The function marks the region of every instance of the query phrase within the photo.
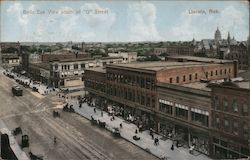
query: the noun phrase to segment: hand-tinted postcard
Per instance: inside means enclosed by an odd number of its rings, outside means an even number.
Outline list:
[[[75,0],[71,1],[21,0],[10,1],[2,0],[0,6],[0,108],[1,159],[16,160],[154,160],[201,160],[224,159],[250,159],[250,71],[249,2],[240,0],[222,1],[204,1],[193,0],[189,1],[155,0],[136,1],[126,0],[93,1]]]

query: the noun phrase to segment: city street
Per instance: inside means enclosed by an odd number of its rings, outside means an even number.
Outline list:
[[[44,159],[55,160],[53,159],[68,160],[97,159],[139,159],[157,159],[157,158],[134,145],[120,138],[117,139],[112,136],[110,132],[90,125],[92,124],[86,119],[78,115],[62,111],[61,107],[63,103],[57,96],[47,95],[49,96],[44,96],[32,91],[28,88],[23,88],[23,96],[19,97],[14,97],[11,92],[11,87],[17,83],[14,80],[7,77],[1,73],[0,78],[0,97],[1,101],[0,108],[0,120],[10,131],[20,126],[22,128],[23,134],[27,134],[29,136],[30,148],[23,148],[27,155],[29,151],[36,155],[43,156]],[[57,110],[60,114],[60,118],[54,118],[52,114],[53,110]],[[58,142],[54,143],[54,138],[55,136]],[[20,143],[20,140],[16,140]]]

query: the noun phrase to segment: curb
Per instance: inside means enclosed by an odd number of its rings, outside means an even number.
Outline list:
[[[119,137],[127,141],[128,142],[129,142],[143,150],[148,153],[159,159],[162,157],[158,157],[156,154],[152,153],[148,148],[148,150],[144,148],[139,145],[138,145],[132,141],[131,141],[126,138],[122,136]],[[88,118],[75,111],[74,113],[80,115],[80,116],[85,118],[86,119],[90,121],[91,119]],[[106,130],[112,133],[112,131],[107,128],[106,129],[107,124],[105,127],[105,131]]]

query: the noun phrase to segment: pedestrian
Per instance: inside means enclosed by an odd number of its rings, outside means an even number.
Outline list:
[[[176,145],[177,149],[179,146],[179,141],[177,140]]]
[[[155,137],[154,142],[155,147],[157,144],[157,139]]]
[[[57,140],[55,136],[54,139],[54,144],[56,144]]]
[[[138,132],[137,128],[135,131],[136,135]]]
[[[156,144],[159,145],[159,140],[157,136],[156,140]]]
[[[154,134],[152,132],[151,136],[153,140],[154,138]]]
[[[120,128],[122,128],[122,123],[120,123]]]
[[[96,108],[94,108],[94,112],[96,113]]]
[[[172,150],[174,150],[174,144],[172,144],[171,149]]]

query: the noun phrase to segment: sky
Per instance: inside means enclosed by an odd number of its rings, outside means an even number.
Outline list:
[[[214,38],[214,33],[218,26],[221,32],[222,38],[227,38],[228,33],[238,41],[246,41],[249,34],[249,3],[246,1],[169,1],[159,1],[155,0],[149,1],[124,1],[126,0],[116,1],[111,0],[103,1],[30,1],[0,1],[1,6],[0,10],[1,14],[0,42],[18,41],[23,42],[64,42],[68,41],[79,42],[127,42],[150,41],[189,41],[193,39],[197,40]]]

